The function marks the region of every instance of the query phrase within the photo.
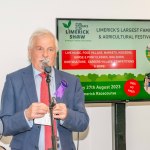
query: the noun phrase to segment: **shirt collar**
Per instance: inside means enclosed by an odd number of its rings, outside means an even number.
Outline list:
[[[35,68],[34,67],[32,64],[34,78],[40,74],[42,72],[39,71]],[[54,68],[52,66],[51,77],[54,78]]]

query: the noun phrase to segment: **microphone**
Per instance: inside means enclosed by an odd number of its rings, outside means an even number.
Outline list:
[[[45,65],[44,70],[47,74],[51,73],[51,66],[46,66]]]
[[[48,74],[51,73],[51,66],[48,65],[49,61],[48,59],[44,59],[43,61],[42,59],[42,67],[44,70],[44,72]]]

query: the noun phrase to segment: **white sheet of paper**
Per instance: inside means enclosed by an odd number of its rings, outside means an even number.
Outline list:
[[[50,115],[48,112],[46,115],[45,113],[45,116],[41,118],[38,118],[34,119],[34,123],[37,124],[46,125],[50,125],[51,127],[51,122],[50,118],[51,120]]]

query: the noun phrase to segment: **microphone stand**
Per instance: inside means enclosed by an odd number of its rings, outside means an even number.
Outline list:
[[[47,149],[50,150],[57,150],[56,145],[56,138],[54,132],[53,116],[53,108],[55,105],[54,101],[55,100],[51,99],[50,88],[50,80],[51,82],[50,77],[50,72],[45,71],[47,75],[46,77],[46,81],[48,86],[49,102],[49,107],[51,122],[51,126],[52,134],[51,138],[52,142],[52,148]]]

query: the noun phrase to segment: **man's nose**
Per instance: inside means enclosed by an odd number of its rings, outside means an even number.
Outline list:
[[[43,56],[46,57],[48,56],[48,51],[46,50],[43,51]]]

